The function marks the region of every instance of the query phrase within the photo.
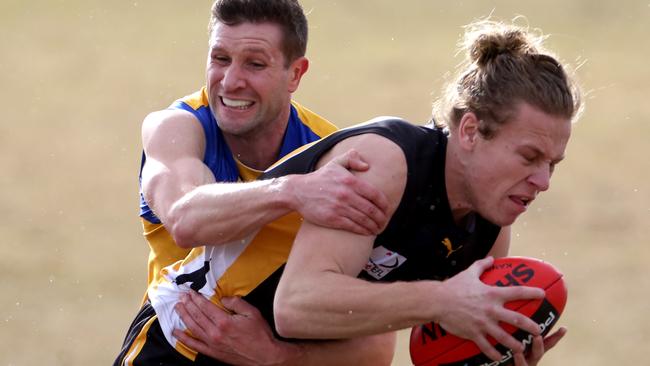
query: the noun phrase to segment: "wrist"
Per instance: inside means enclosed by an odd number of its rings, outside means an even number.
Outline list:
[[[275,359],[270,365],[273,366],[293,366],[304,365],[304,357],[305,351],[304,347],[299,344],[290,343],[281,341],[277,341],[276,344],[277,345],[276,352],[277,357]]]
[[[455,288],[454,284],[449,282],[449,279],[441,281],[433,281],[432,292],[431,290],[432,298],[436,299],[433,306],[431,308],[431,319],[438,324],[448,319],[450,310],[454,310],[453,308],[458,306],[458,302],[455,298],[458,290]]]
[[[424,287],[420,293],[427,294],[427,300],[419,302],[427,307],[421,309],[422,313],[420,314],[426,314],[425,317],[424,322],[428,322],[432,321],[438,323],[443,319],[448,300],[448,295],[444,281],[422,281],[421,285]]]
[[[300,177],[297,175],[288,175],[286,176],[272,178],[270,188],[276,195],[279,206],[288,211],[295,211],[299,208],[298,199],[296,192],[296,186]]]

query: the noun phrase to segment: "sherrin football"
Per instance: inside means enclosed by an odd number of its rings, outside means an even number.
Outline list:
[[[518,286],[522,285],[543,288],[546,293],[545,299],[529,300],[519,300],[506,303],[505,307],[523,314],[529,317],[539,324],[542,331],[542,335],[546,335],[558,320],[564,309],[567,298],[567,291],[562,274],[552,264],[534,258],[522,257],[507,257],[495,259],[493,266],[484,272],[480,278],[486,284],[497,286]],[[410,353],[413,364],[417,366],[483,366],[514,365],[512,352],[490,337],[491,342],[504,357],[499,361],[493,361],[483,354],[475,344],[471,341],[460,338],[448,333],[436,323],[429,323],[413,327],[411,332],[410,345]],[[529,348],[532,341],[532,335],[511,325],[502,323],[501,327]]]

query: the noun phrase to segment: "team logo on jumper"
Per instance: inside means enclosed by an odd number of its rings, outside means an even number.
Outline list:
[[[376,279],[380,280],[393,270],[402,265],[406,260],[406,258],[398,253],[389,250],[381,246],[374,248],[370,256],[369,260],[364,269],[369,275]]]
[[[446,258],[448,258],[455,252],[461,249],[463,246],[461,245],[455,249],[453,249],[453,246],[451,240],[448,238],[444,238],[446,239],[442,240],[442,244],[444,245],[447,250],[447,253]]]

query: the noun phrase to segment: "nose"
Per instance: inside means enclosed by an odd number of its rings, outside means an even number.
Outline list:
[[[528,177],[527,181],[536,187],[538,191],[545,191],[549,189],[550,185],[551,171],[550,166],[546,164],[542,164],[541,166],[537,167],[533,173]]]
[[[237,90],[245,87],[245,80],[241,69],[232,63],[231,65],[224,70],[223,77],[221,82],[223,89],[227,92]]]

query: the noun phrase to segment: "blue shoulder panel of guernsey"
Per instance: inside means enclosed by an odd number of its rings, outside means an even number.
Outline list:
[[[231,152],[225,141],[222,133],[208,103],[208,95],[205,87],[198,91],[174,102],[168,109],[184,110],[194,115],[201,124],[205,133],[206,141],[205,152],[203,161],[210,168],[217,182],[235,182],[239,180],[239,174],[237,165]],[[328,121],[292,100],[288,126],[280,150],[278,160],[301,146],[317,140],[335,131],[336,127]],[[147,203],[140,188],[140,216],[151,223],[159,224],[160,222]],[[143,151],[141,169],[147,159]]]

